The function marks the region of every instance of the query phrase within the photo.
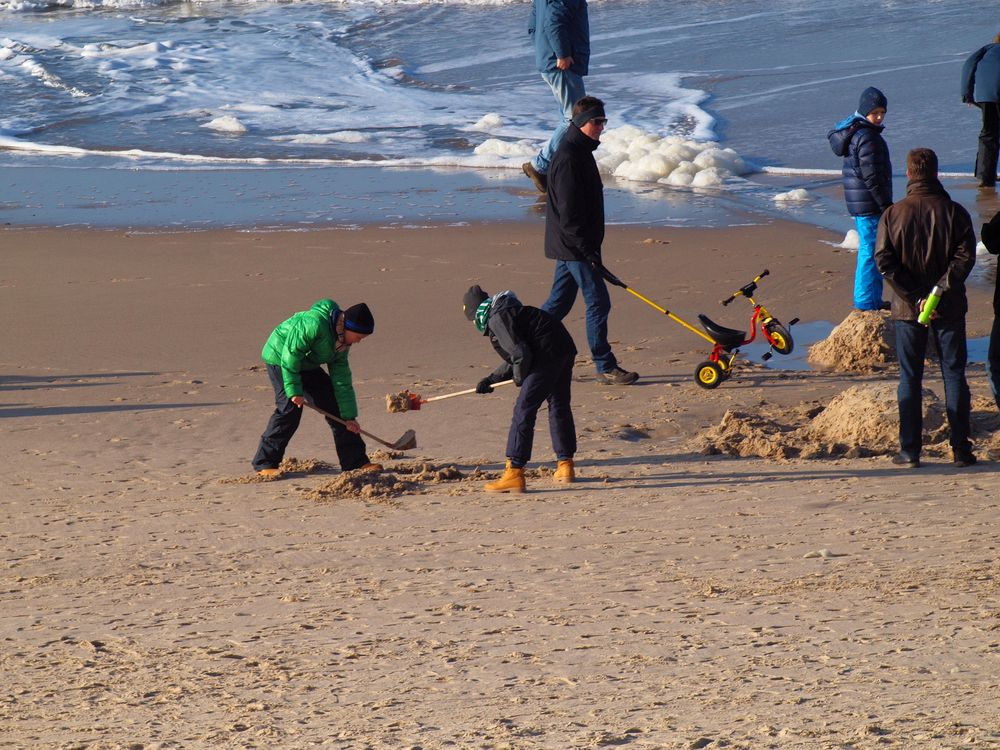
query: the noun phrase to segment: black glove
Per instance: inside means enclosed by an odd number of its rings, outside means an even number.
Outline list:
[[[494,388],[492,387],[492,383],[489,378],[484,378],[477,383],[476,388],[476,394],[488,394],[493,392]]]

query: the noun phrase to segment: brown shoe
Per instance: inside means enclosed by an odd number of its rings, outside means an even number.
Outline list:
[[[380,464],[369,462],[358,468],[353,471],[361,473],[377,473],[383,471],[384,467]]]
[[[605,373],[598,373],[596,379],[598,383],[606,385],[630,385],[636,382],[639,378],[638,373],[624,370],[620,367],[616,367],[612,370]]]
[[[484,486],[485,492],[500,493],[516,493],[518,494],[526,492],[526,485],[523,467],[517,468],[511,466],[511,462],[508,460],[506,465],[505,472],[498,481],[488,483]]]
[[[526,176],[528,176],[538,191],[543,194],[547,192],[547,176],[537,171],[530,162],[522,163],[522,169]]]
[[[556,471],[554,472],[553,479],[555,483],[573,483],[575,480],[575,465],[572,459],[558,460]]]
[[[263,478],[275,478],[281,475],[282,471],[278,468],[265,468],[257,471],[257,475]]]

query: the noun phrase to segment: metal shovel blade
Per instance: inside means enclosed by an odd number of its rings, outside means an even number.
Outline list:
[[[410,429],[405,432],[396,442],[392,444],[392,449],[402,451],[411,450],[417,447],[416,435],[414,430]]]

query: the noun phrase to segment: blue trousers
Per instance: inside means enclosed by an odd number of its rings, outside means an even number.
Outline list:
[[[505,453],[514,467],[523,467],[531,457],[537,412],[543,402],[548,402],[548,415],[550,434],[555,454],[559,460],[573,458],[577,448],[575,426],[571,408],[571,379],[575,355],[569,355],[559,359],[543,363],[539,361],[523,381],[515,405]]]
[[[586,95],[583,78],[576,73],[556,70],[542,73],[542,77],[549,86],[560,108],[560,120],[549,140],[531,161],[534,168],[541,174],[546,174],[553,156],[564,136],[572,117],[572,107],[578,100]]]
[[[857,258],[854,289],[854,307],[859,310],[877,310],[881,308],[882,298],[883,279],[876,266],[874,258],[874,253],[879,215],[854,216],[860,241]]]
[[[592,357],[598,373],[605,373],[614,370],[618,363],[608,340],[608,321],[611,305],[610,296],[604,279],[588,262],[557,260],[555,267],[553,282],[549,297],[540,308],[562,321],[573,307],[578,291],[582,292],[586,307],[586,330]]]
[[[900,423],[899,428],[900,452],[910,458],[919,458],[922,446],[922,381],[928,337],[932,331],[937,340],[946,399],[946,408],[950,431],[950,441],[953,451],[971,451],[970,432],[971,398],[965,375],[967,356],[966,336],[964,319],[946,322],[932,320],[929,327],[912,321],[896,320],[896,348],[900,371],[900,378],[897,393]]]
[[[299,426],[303,409],[294,405],[285,394],[281,366],[267,364],[267,372],[275,394],[275,408],[261,437],[258,449],[252,464],[254,469],[277,468],[281,462],[288,444]],[[364,441],[360,435],[351,432],[339,423],[326,418],[332,431],[340,465],[344,472],[359,468],[369,462]],[[339,417],[340,411],[329,374],[321,368],[304,370],[300,373],[304,394],[308,400],[325,411]]]

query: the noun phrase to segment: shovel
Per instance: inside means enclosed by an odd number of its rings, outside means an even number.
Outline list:
[[[464,395],[472,394],[477,392],[476,387],[429,398],[422,398],[419,394],[406,391],[393,395],[387,395],[387,407],[390,413],[414,410],[419,410],[423,404]],[[507,380],[492,384],[494,388],[511,384],[514,380]]]
[[[417,446],[415,433],[413,429],[408,430],[398,439],[393,443],[383,440],[372,434],[360,428],[360,433],[393,450],[404,451],[413,449]],[[323,410],[313,404],[305,401],[304,405],[328,418],[345,426],[348,425],[346,421]]]

